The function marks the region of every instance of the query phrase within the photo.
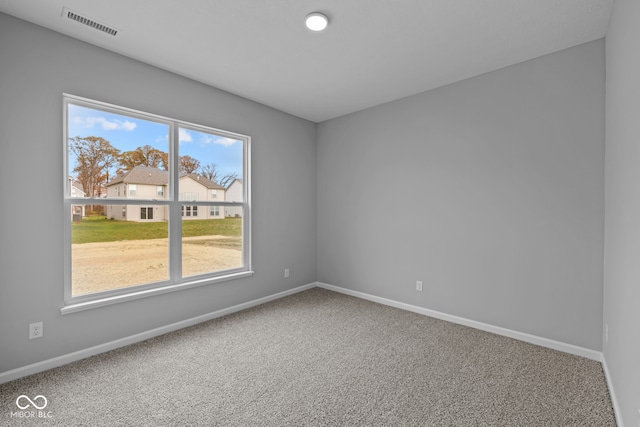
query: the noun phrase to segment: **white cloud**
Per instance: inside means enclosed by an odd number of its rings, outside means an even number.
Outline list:
[[[201,140],[204,145],[212,143],[222,145],[226,147],[228,147],[240,141],[233,139],[225,137],[222,137],[210,135],[205,135],[207,136],[203,136]]]
[[[214,142],[216,144],[218,144],[228,147],[240,141],[234,139],[223,137],[219,137],[221,138],[217,138]]]
[[[79,117],[74,117],[74,123],[82,125],[88,128],[93,128],[95,124],[101,126],[103,130],[109,131],[110,130],[116,130],[133,131],[137,127],[137,123],[126,120],[124,121],[118,120],[110,121],[103,117],[88,117],[84,119]]]
[[[193,139],[190,133],[186,130],[182,128],[179,128],[179,142],[191,142],[194,140]]]
[[[127,121],[126,121],[122,124],[122,128],[125,130],[130,131],[134,130],[137,126],[137,124],[133,122]]]
[[[211,143],[215,141],[214,140],[213,136],[209,135],[202,135],[201,140],[202,144],[206,145]]]

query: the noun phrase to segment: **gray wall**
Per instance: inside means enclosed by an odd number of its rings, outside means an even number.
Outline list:
[[[607,68],[606,87],[606,127],[605,200],[606,218],[605,225],[606,235],[604,273],[604,321],[609,329],[609,341],[605,342],[603,351],[625,426],[637,426],[640,419],[640,301],[640,72],[640,57],[638,53],[638,41],[640,37],[640,3],[636,0],[616,0],[606,40],[606,64]]]
[[[318,281],[595,350],[601,350],[602,310],[605,41],[599,40],[437,89],[322,123],[318,127]],[[416,279],[424,281],[424,292],[415,291]]]
[[[601,350],[602,301],[604,122],[604,41],[593,42],[412,97],[325,122],[317,126],[309,122],[4,15],[0,15],[0,183],[0,291],[0,372],[20,367],[306,284],[316,280],[596,350]],[[253,137],[253,277],[62,316],[59,311],[63,304],[62,213],[62,92],[69,93],[249,135]],[[44,320],[45,338],[28,341],[27,324]],[[620,381],[631,362],[618,361],[624,349],[622,345],[611,359]],[[628,318],[618,317],[613,330],[623,332]],[[415,280],[424,281],[424,292],[415,292]],[[282,279],[283,268],[291,267],[292,278]],[[620,151],[620,163],[632,154]]]
[[[89,45],[0,13],[0,180],[0,310],[0,373],[9,370],[296,287],[316,281],[316,128],[315,124]],[[62,92],[69,93],[252,136],[253,212],[253,257],[256,274],[250,278],[177,292],[62,316],[59,311],[63,304],[63,271],[62,146]],[[28,341],[28,323],[44,320],[44,338]],[[291,268],[291,278],[283,279],[284,267]]]

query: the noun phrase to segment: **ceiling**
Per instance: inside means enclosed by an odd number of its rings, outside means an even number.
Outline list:
[[[74,0],[0,0],[0,11],[84,41],[312,121],[319,122],[435,88],[579,44],[602,38],[606,32],[614,0],[184,0],[120,0],[98,1]],[[118,30],[118,35],[112,36],[61,16],[64,8]],[[311,32],[304,27],[304,17],[315,10],[329,16],[329,27],[322,33]]]

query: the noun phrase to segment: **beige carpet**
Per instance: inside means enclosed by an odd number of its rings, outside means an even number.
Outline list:
[[[123,426],[326,426],[616,426],[601,365],[593,361],[317,288],[283,299],[0,386],[0,425]],[[46,419],[10,418],[19,395],[47,397]]]

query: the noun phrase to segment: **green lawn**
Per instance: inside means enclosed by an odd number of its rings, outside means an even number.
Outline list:
[[[140,222],[109,220],[104,217],[88,217],[77,223],[72,223],[72,244],[96,242],[108,242],[126,240],[140,240],[164,238],[168,238],[168,225],[167,221],[159,222]],[[182,222],[182,233],[184,237],[212,235],[237,236],[242,236],[242,218],[231,218],[204,220],[186,220]]]

